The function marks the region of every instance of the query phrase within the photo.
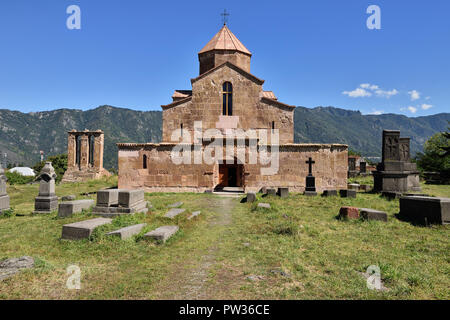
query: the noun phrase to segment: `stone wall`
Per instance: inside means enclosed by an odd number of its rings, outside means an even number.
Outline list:
[[[213,189],[218,185],[218,164],[201,164],[175,165],[171,159],[171,151],[174,145],[162,143],[163,144],[118,144],[119,150],[118,158],[119,164],[119,188],[130,189],[142,188],[149,192],[200,192]],[[263,187],[289,187],[292,192],[303,192],[305,188],[306,175],[308,174],[308,166],[305,162],[310,156],[315,162],[313,169],[313,174],[316,178],[316,187],[319,192],[328,189],[347,188],[347,160],[348,151],[346,145],[320,144],[286,144],[279,147],[279,171],[273,175],[261,175],[261,167],[269,167],[258,164],[248,164],[248,147],[246,147],[246,159],[244,167],[244,188],[246,192],[258,191]],[[147,155],[147,169],[144,169],[144,155]],[[223,151],[224,158],[227,152]]]
[[[243,72],[231,64],[226,64],[211,72],[192,80],[192,97],[174,103],[163,107],[163,142],[171,142],[172,131],[179,129],[183,123],[183,129],[193,133],[194,121],[202,121],[203,130],[214,128],[222,115],[222,86],[224,82],[231,82],[233,87],[233,116],[240,117],[237,127],[244,130],[253,129],[271,129],[274,121],[275,129],[279,129],[280,144],[293,143],[293,118],[294,108],[272,99],[262,98],[262,88],[263,81]]]

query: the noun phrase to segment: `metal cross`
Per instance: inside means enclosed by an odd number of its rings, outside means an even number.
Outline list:
[[[221,15],[222,17],[223,23],[225,26],[228,20],[228,16],[231,14],[227,13],[226,9],[224,9],[224,11]]]
[[[315,162],[315,160],[314,162],[310,156],[308,161],[305,162],[309,165],[309,175],[312,175],[312,164],[316,163]]]

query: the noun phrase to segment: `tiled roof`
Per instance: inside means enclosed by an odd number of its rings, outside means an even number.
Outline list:
[[[246,54],[251,55],[250,51],[242,44],[234,34],[230,31],[225,24],[221,29],[206,45],[199,53],[199,54],[210,51],[215,50],[229,50],[242,52]]]

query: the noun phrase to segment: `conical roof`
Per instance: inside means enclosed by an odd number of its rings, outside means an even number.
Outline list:
[[[238,39],[228,28],[225,24],[221,29],[206,45],[199,53],[199,54],[210,51],[215,50],[225,50],[238,51],[246,54],[251,55],[251,53]]]

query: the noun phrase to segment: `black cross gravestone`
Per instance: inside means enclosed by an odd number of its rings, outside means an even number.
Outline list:
[[[315,162],[315,160],[314,162],[310,156],[307,162],[305,163],[309,165],[309,172],[307,176],[306,177],[306,185],[305,192],[304,194],[308,196],[313,196],[317,195],[315,184],[315,178],[312,174],[312,166]]]

